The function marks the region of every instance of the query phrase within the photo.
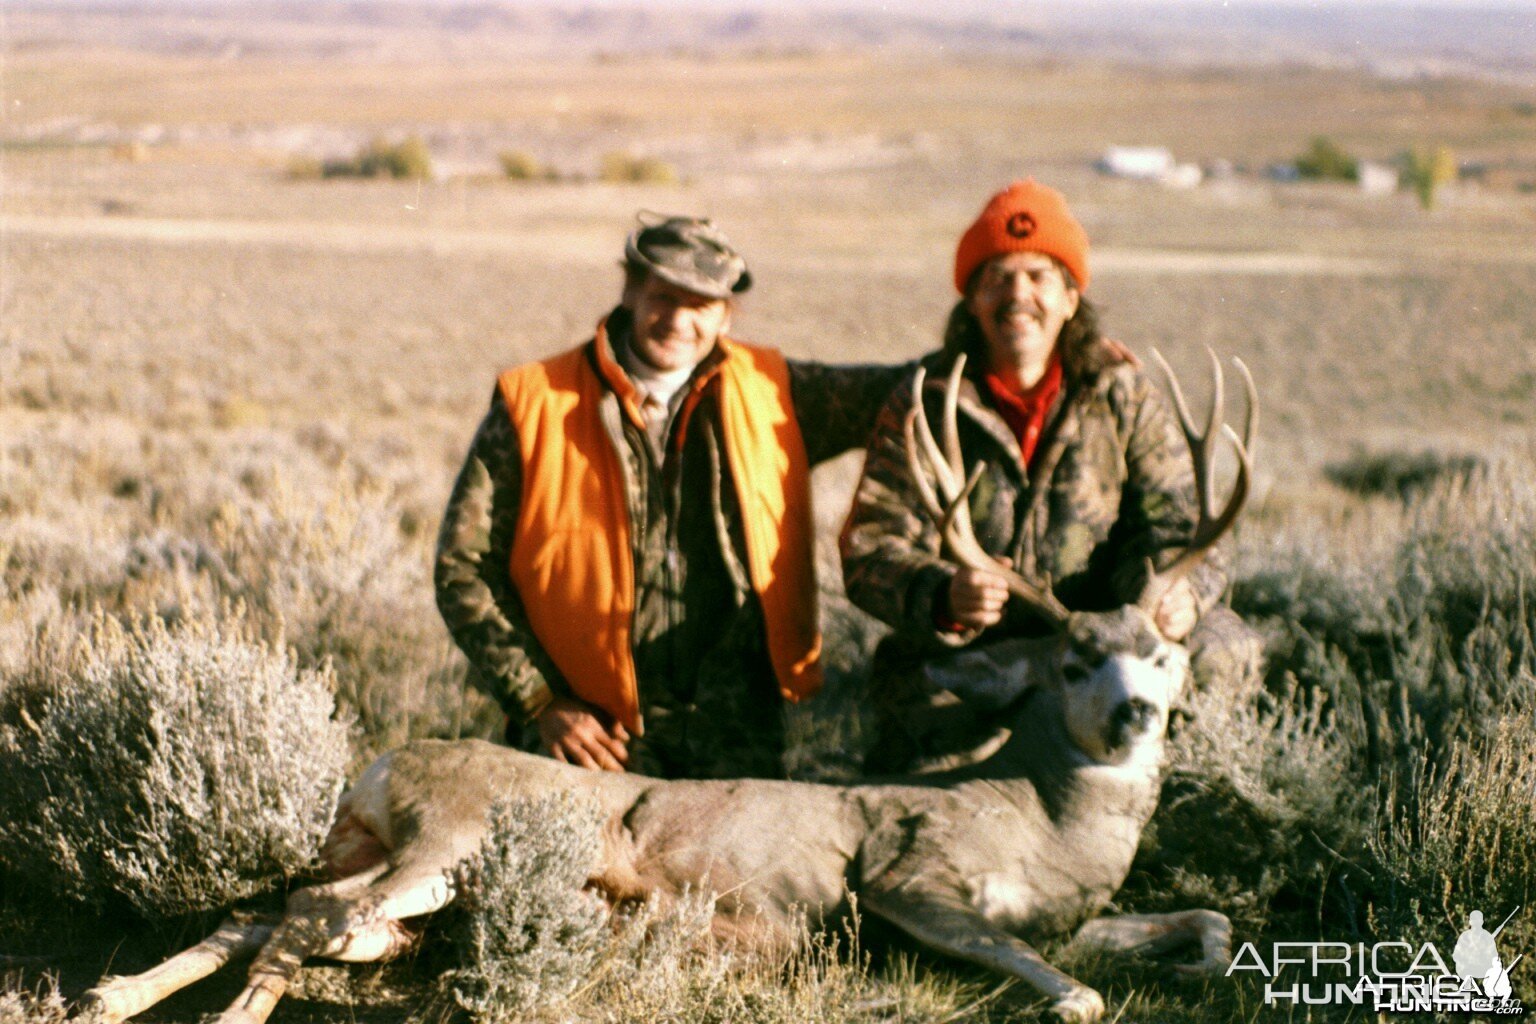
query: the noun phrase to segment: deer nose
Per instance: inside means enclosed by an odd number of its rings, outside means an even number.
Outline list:
[[[1154,719],[1156,708],[1152,703],[1140,698],[1131,698],[1118,705],[1112,714],[1111,720],[1114,727],[1139,733],[1146,730]]]

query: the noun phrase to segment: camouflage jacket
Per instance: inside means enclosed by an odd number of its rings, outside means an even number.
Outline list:
[[[723,451],[714,389],[707,389],[691,417],[673,416],[666,443],[659,444],[619,412],[618,396],[607,392],[603,417],[624,469],[634,557],[636,594],[633,648],[647,739],[653,747],[679,748],[678,735],[713,730],[719,747],[733,743],[718,730],[746,726],[775,729],[778,699],[767,652],[761,608],[749,586],[740,511]],[[498,391],[493,391],[490,409],[479,427],[449,500],[440,533],[435,575],[438,605],[452,634],[469,659],[476,682],[517,721],[535,715],[554,695],[571,691],[533,633],[510,573],[510,555],[518,516],[522,474],[514,428]],[[812,466],[866,442],[880,407],[898,381],[910,375],[913,366],[838,366],[790,360],[791,396]],[[652,763],[645,768],[661,774],[712,774],[707,768]],[[607,321],[615,345],[628,334],[625,315],[616,310]],[[773,774],[736,765],[731,774]],[[714,360],[706,359],[695,372],[709,373]]]
[[[988,553],[1003,557],[1029,578],[1050,580],[1056,594],[1069,608],[1084,610],[1114,607],[1134,599],[1143,587],[1147,557],[1160,564],[1189,538],[1196,517],[1192,465],[1182,434],[1159,392],[1139,370],[1114,361],[1100,342],[1092,341],[1063,356],[1065,381],[1048,417],[1031,467],[1024,466],[1017,439],[975,384],[983,358],[971,357],[959,395],[959,433],[967,471],[983,460],[987,464],[968,500],[977,538]],[[841,543],[847,593],[856,604],[897,630],[891,640],[915,654],[969,644],[977,634],[947,632],[937,627],[934,608],[957,568],[940,557],[940,529],[924,509],[904,449],[904,421],[913,399],[910,377],[882,409]],[[957,350],[952,346],[923,359],[929,377],[922,393],[929,422],[939,431],[944,384]],[[1226,583],[1218,558],[1211,558],[1191,576],[1202,611],[1218,601]],[[1043,632],[1042,620],[1011,601],[1003,621],[984,632],[990,638]]]

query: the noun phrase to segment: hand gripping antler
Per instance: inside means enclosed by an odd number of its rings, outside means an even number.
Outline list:
[[[1246,501],[1250,490],[1252,445],[1258,422],[1258,396],[1251,374],[1241,359],[1232,359],[1243,379],[1247,402],[1244,432],[1242,438],[1224,421],[1224,381],[1220,362],[1214,351],[1209,349],[1213,384],[1211,401],[1204,432],[1197,431],[1176,377],[1161,353],[1154,349],[1152,355],[1165,377],[1180,424],[1191,453],[1199,510],[1199,519],[1188,545],[1164,568],[1156,571],[1148,558],[1147,583],[1138,602],[1144,608],[1153,610],[1173,586],[1196,568],[1234,524]],[[1216,510],[1214,470],[1218,429],[1233,444],[1238,460],[1237,478],[1224,508]]]
[[[913,403],[905,421],[905,447],[910,473],[926,509],[940,527],[945,553],[960,566],[1001,576],[1011,594],[1056,626],[1066,622],[1069,612],[1048,588],[1037,584],[990,556],[976,538],[969,510],[969,497],[987,465],[979,461],[967,478],[958,436],[957,413],[959,386],[966,362],[965,355],[958,356],[947,379],[943,405],[942,446],[935,440],[922,399],[927,374],[919,367],[913,383]],[[937,485],[930,484],[923,461],[927,461]]]

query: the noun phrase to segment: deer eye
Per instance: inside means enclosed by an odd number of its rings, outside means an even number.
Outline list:
[[[1088,670],[1083,664],[1076,662],[1072,662],[1064,665],[1062,669],[1062,673],[1066,682],[1071,683],[1080,683],[1086,679],[1089,674]]]

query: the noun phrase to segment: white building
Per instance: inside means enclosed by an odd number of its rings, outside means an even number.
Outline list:
[[[1384,195],[1394,193],[1399,185],[1399,174],[1395,168],[1386,164],[1364,161],[1360,161],[1357,166],[1357,178],[1359,189],[1364,193],[1370,195]]]
[[[1171,151],[1165,147],[1149,146],[1111,146],[1095,165],[1101,172],[1112,176],[1142,180],[1161,180],[1175,168],[1175,161]]]
[[[1176,162],[1170,150],[1164,147],[1148,146],[1115,146],[1109,148],[1096,164],[1097,169],[1108,175],[1135,180],[1153,181],[1174,188],[1192,188],[1199,185],[1203,179],[1203,172],[1198,165],[1190,163],[1181,164]]]

